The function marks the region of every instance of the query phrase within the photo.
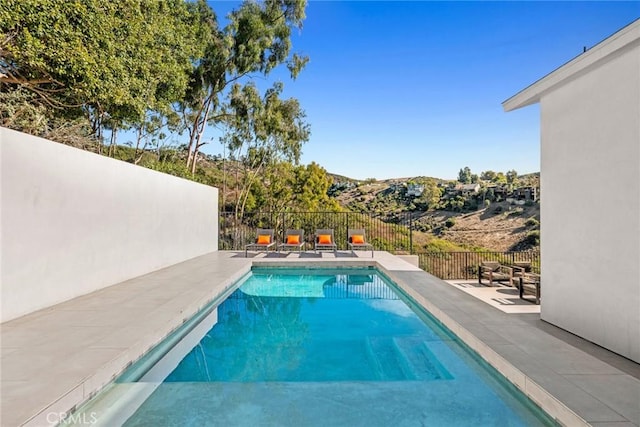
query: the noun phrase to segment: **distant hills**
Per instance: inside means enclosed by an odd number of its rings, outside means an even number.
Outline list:
[[[363,182],[336,174],[330,174],[334,180],[332,195],[342,206],[352,211],[385,213],[390,219],[403,212],[413,212],[415,220],[414,225],[419,243],[421,233],[426,244],[430,236],[437,237],[465,247],[498,251],[508,251],[538,249],[539,245],[539,233],[540,217],[538,196],[536,192],[536,200],[518,200],[507,196],[522,193],[522,189],[532,187],[539,188],[539,172],[518,176],[517,181],[509,185],[486,182],[479,183],[479,190],[464,195],[455,190],[455,186],[462,187],[457,181],[426,177],[396,178],[377,181],[369,180]],[[437,187],[437,193],[428,197],[411,195],[415,189],[424,186],[426,191],[436,191],[428,185]],[[504,188],[505,193],[502,197],[495,195]]]

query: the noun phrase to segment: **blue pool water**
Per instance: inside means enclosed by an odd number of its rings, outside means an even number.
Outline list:
[[[165,382],[221,381],[394,381],[447,379],[451,377],[431,352],[429,343],[442,341],[442,337],[426,326],[394,292],[376,274],[364,275],[313,275],[303,274],[277,275],[256,272],[218,308],[218,322],[165,380]]]
[[[425,312],[411,309],[412,304],[374,269],[328,270],[255,269],[240,287],[217,307],[217,322],[198,341],[188,345],[181,360],[171,363],[163,381],[142,376],[139,387],[154,382],[148,397],[126,422],[127,426],[405,426],[535,426],[555,424],[478,359]]]

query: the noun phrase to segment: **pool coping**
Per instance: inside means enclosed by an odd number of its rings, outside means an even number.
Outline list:
[[[634,414],[623,416],[625,408],[611,396],[616,390],[599,390],[585,383],[591,376],[593,381],[612,380],[623,381],[632,396],[640,396],[640,380],[543,331],[532,323],[530,317],[503,313],[454,288],[405,261],[386,252],[376,252],[374,257],[346,253],[337,257],[327,254],[256,256],[244,259],[244,253],[220,251],[202,256],[23,317],[0,325],[0,338],[2,345],[2,368],[12,368],[9,381],[2,374],[2,426],[7,418],[10,425],[53,425],[50,414],[66,413],[94,396],[130,365],[248,272],[252,266],[291,266],[297,264],[313,264],[325,267],[374,266],[378,268],[428,311],[550,415],[563,425],[595,425],[614,422],[621,426],[638,424]],[[88,365],[73,378],[63,378],[69,385],[62,388],[53,386],[61,377],[60,371],[47,369],[65,359],[49,360],[60,354],[58,346],[72,344],[80,355],[106,349],[62,339],[68,333],[65,327],[80,327],[76,316],[88,320],[91,324],[105,322],[104,328],[94,327],[106,334],[102,339],[114,341],[106,358]],[[121,294],[143,305],[152,303],[149,295],[167,302],[151,310],[146,323],[128,343],[119,335],[128,330],[127,322],[111,327],[105,320],[122,315],[135,320],[137,313],[115,304],[105,306],[85,317],[88,306]],[[52,356],[43,362],[42,355],[34,355],[33,350],[40,347],[26,336],[38,336],[37,329],[46,330],[47,321],[59,322],[60,328],[52,332],[60,335],[60,341],[51,338],[46,348]],[[535,344],[543,349],[551,346],[563,357],[553,357],[546,361],[528,359],[527,351],[536,353]],[[29,369],[35,362],[44,365],[36,381]],[[22,401],[33,396],[34,386],[42,398],[29,404]],[[22,345],[9,345],[17,337],[24,341]],[[175,285],[176,277],[184,281],[184,285]],[[21,413],[16,406],[22,406]]]

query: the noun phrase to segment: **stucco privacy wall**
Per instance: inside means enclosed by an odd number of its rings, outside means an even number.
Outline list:
[[[618,51],[541,97],[541,248],[543,283],[541,318],[640,363],[640,40]]]
[[[6,321],[28,313],[203,254],[217,250],[218,222],[218,190],[213,188],[0,127],[1,202],[0,237],[1,321]]]

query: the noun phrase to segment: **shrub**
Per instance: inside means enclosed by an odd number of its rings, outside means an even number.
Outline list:
[[[434,238],[430,239],[428,243],[424,245],[424,250],[428,252],[456,252],[465,251],[465,248],[454,243],[443,239]]]
[[[536,230],[535,230],[528,232],[524,240],[525,243],[535,246],[539,246],[540,242],[540,231]]]
[[[533,217],[529,218],[528,218],[525,223],[528,226],[536,226],[536,228],[540,224],[538,220]]]
[[[455,219],[451,217],[452,218],[448,218],[445,222],[445,226],[448,228],[450,228],[454,226],[455,224]]]
[[[519,207],[509,211],[507,214],[509,216],[517,216],[521,215],[524,211],[523,208]]]

